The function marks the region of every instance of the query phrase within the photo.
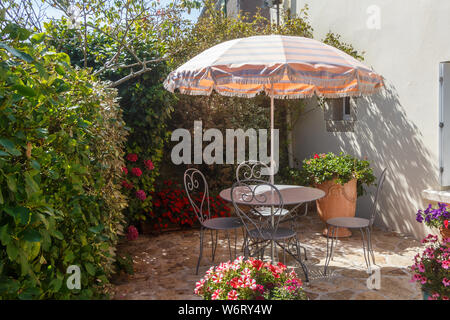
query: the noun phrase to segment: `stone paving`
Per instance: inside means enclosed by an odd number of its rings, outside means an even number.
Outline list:
[[[322,273],[326,252],[326,238],[321,235],[323,225],[314,212],[305,217],[300,217],[298,221],[298,232],[300,241],[308,250],[308,265],[311,275],[310,285],[304,287],[309,299],[328,300],[345,300],[349,299],[366,300],[389,300],[422,299],[420,287],[409,281],[411,277],[407,267],[412,264],[414,255],[422,250],[420,242],[409,237],[392,232],[386,232],[375,228],[372,237],[376,262],[381,272],[381,286],[379,290],[368,289],[367,282],[369,275],[366,271],[362,246],[362,239],[359,231],[354,231],[352,237],[338,240],[333,259],[330,264],[331,276],[323,277]],[[211,242],[207,242],[198,276],[194,274],[199,252],[199,229],[188,230],[168,232],[156,236],[140,235],[138,239],[120,244],[118,252],[122,254],[128,253],[133,257],[135,274],[131,275],[121,274],[115,277],[112,290],[114,299],[200,299],[192,293],[195,283],[211,265]],[[215,263],[229,260],[227,243],[225,233],[219,235],[219,243]],[[293,259],[288,257],[285,263],[290,267],[295,267],[298,275],[304,275]],[[238,249],[239,247],[239,238],[242,242],[242,233],[238,233]]]

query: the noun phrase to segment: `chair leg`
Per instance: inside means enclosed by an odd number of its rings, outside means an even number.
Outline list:
[[[308,270],[306,266],[303,262],[301,256],[300,243],[298,240],[297,236],[295,236],[295,242],[297,249],[297,256],[298,258],[296,259],[300,264],[302,268],[303,272],[305,276],[305,280],[306,284],[309,284],[309,277]]]
[[[324,271],[324,276],[325,274],[326,276],[328,267],[333,255],[334,247],[334,238],[336,231],[337,228],[336,227],[330,228],[332,227],[328,225],[327,236],[327,250],[325,262]],[[330,235],[331,237],[331,247],[330,244]],[[331,228],[333,231],[333,233],[331,233]]]
[[[229,251],[230,260],[233,260],[232,257],[231,244],[230,239],[229,232],[227,229],[226,231],[228,243],[228,247]]]
[[[237,229],[234,229],[235,239],[234,254],[234,258],[237,258],[237,233],[238,233]]]
[[[216,238],[214,241],[214,230],[211,229],[212,246],[212,262],[214,262],[215,256],[216,251],[218,242],[218,230],[215,230],[216,237],[215,235],[215,239]]]
[[[198,275],[198,272],[200,264],[202,258],[203,250],[203,239],[204,229],[205,228],[201,227],[200,232],[200,251],[198,260],[196,270],[196,275]]]
[[[363,249],[364,257],[366,264],[367,268],[371,267],[370,266],[370,259],[369,252],[367,252],[366,251],[366,246],[365,233],[363,229],[364,228],[360,228],[360,231],[362,235]],[[370,249],[368,248],[367,248],[367,251]]]
[[[305,257],[305,259],[303,260],[307,261],[308,260],[306,247],[305,247],[301,245],[300,244],[300,248],[303,249]]]
[[[250,254],[249,251],[249,241],[247,233],[245,232],[244,236],[243,249],[242,248],[244,256],[244,257],[246,260],[248,259]]]
[[[373,262],[374,266],[376,264],[375,257],[372,245],[371,232],[370,227],[367,227],[368,240],[369,250],[372,257]]]

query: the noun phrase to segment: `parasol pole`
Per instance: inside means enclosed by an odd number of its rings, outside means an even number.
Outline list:
[[[270,113],[271,120],[270,126],[271,130],[270,135],[271,133],[270,146],[270,182],[273,186],[274,184],[274,133],[273,135],[274,129],[274,97],[273,82],[271,85],[270,98],[271,102]],[[273,239],[271,242],[271,261],[272,263],[275,255],[275,245]],[[274,208],[275,207],[271,206],[271,220],[272,228],[274,228]],[[273,188],[272,191],[273,193]],[[272,198],[273,200],[273,195]]]
[[[273,86],[273,82],[271,85],[271,91],[270,98],[271,102],[270,113],[271,120],[270,125],[270,133],[271,137],[270,142],[270,183],[274,185],[274,133],[274,101]]]

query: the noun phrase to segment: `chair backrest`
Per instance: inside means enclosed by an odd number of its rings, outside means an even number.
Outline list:
[[[378,203],[380,195],[386,176],[387,168],[385,168],[382,172],[378,180],[377,188],[373,204],[372,205],[371,213],[370,218],[370,226],[372,226],[375,220],[378,210],[377,211]]]
[[[271,171],[268,165],[262,162],[254,160],[249,160],[247,161],[241,162],[238,166],[236,170],[236,181],[252,179],[267,181],[270,179],[270,175],[263,175],[263,169],[268,173]]]
[[[250,179],[236,181],[231,188],[231,200],[237,215],[239,216],[250,236],[255,235],[249,231],[257,229],[257,231],[262,239],[271,239],[270,235],[275,234],[278,228],[280,220],[282,219],[283,201],[281,193],[274,185],[262,180]],[[262,214],[259,210],[267,210],[268,206],[271,211],[271,215]]]
[[[207,182],[205,177],[202,172],[194,168],[190,168],[185,171],[184,176],[184,186],[189,200],[198,219],[202,225],[205,220],[210,218],[211,215],[209,197],[209,191]]]

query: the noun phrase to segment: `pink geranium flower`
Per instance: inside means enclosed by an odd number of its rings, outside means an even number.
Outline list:
[[[132,225],[128,227],[127,234],[127,239],[131,241],[132,240],[136,240],[138,237],[138,231],[135,226]]]
[[[136,191],[136,197],[141,200],[143,201],[146,200],[146,195],[145,191],[141,190],[137,190],[139,191]]]

